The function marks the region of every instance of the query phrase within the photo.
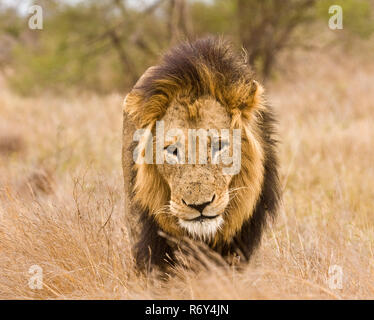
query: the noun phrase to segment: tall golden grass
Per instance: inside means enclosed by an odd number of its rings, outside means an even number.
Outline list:
[[[130,244],[124,223],[123,194],[120,158],[121,150],[121,107],[123,95],[111,95],[102,97],[86,93],[56,97],[47,94],[32,98],[22,98],[14,94],[1,82],[0,109],[0,299],[198,299],[283,299],[290,298],[323,299],[374,298],[374,168],[374,129],[374,61],[336,49],[323,53],[318,52],[295,54],[292,59],[293,68],[267,85],[267,94],[279,117],[281,172],[284,195],[283,205],[276,222],[270,225],[264,236],[261,246],[248,266],[242,271],[220,268],[212,265],[210,270],[188,271],[178,268],[168,281],[161,280],[157,274],[140,275],[136,273],[130,253]],[[328,286],[329,266],[339,265],[343,271],[343,289],[335,289]],[[28,282],[31,276],[29,267],[39,265],[43,271],[43,289],[30,289]]]

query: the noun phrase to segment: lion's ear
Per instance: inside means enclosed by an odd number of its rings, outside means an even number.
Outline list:
[[[138,80],[134,86],[132,90],[141,90],[141,88],[145,81],[155,73],[156,69],[156,67],[154,66],[150,67],[149,67]]]
[[[126,96],[124,100],[124,110],[126,110],[127,99],[129,95],[141,94],[141,89],[147,79],[153,75],[156,68],[155,66],[151,66],[153,67],[149,67],[138,80],[135,84],[132,89]]]
[[[123,108],[124,112],[128,114],[131,120],[137,123],[137,115],[141,115],[142,106],[143,102],[142,87],[147,79],[153,75],[156,68],[153,66],[148,68],[138,80],[130,92],[126,96],[123,103]]]
[[[250,111],[257,110],[262,108],[263,97],[264,89],[262,85],[258,82],[256,80],[252,80],[251,84],[250,93],[250,100],[251,100],[248,106],[251,110],[248,111]]]
[[[250,93],[253,97],[254,99],[258,99],[261,98],[262,94],[264,93],[264,89],[261,84],[256,81],[257,80],[252,80],[251,86]]]
[[[249,118],[253,111],[259,110],[263,108],[263,103],[264,99],[263,97],[264,89],[260,83],[255,80],[252,80],[249,89],[247,84],[245,89],[244,87],[243,87],[239,89],[241,92],[246,91],[245,93],[240,93],[243,98],[243,99],[239,108],[240,112],[241,112],[242,116]]]

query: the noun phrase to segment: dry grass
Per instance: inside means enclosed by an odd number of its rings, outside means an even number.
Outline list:
[[[275,81],[268,86],[269,98],[275,107],[280,119],[282,178],[284,189],[284,206],[277,221],[267,231],[260,248],[249,266],[242,272],[217,268],[196,274],[181,270],[168,281],[161,281],[154,275],[140,276],[135,273],[129,251],[130,246],[124,227],[122,197],[122,181],[120,161],[121,97],[117,95],[98,97],[91,94],[84,94],[60,98],[45,95],[37,98],[20,98],[13,94],[1,83],[0,115],[0,298],[116,299],[161,298],[187,299],[320,298],[325,299],[374,298],[374,217],[373,212],[374,190],[374,152],[373,148],[374,98],[374,62],[335,51],[328,54],[317,53],[298,55],[294,58],[295,70],[280,81]],[[328,271],[330,265],[340,265],[344,272],[343,289],[330,289],[327,283]],[[33,290],[28,287],[29,269],[33,265],[39,265],[43,270],[43,290]]]

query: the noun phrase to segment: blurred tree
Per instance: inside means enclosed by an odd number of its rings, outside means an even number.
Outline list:
[[[113,91],[124,91],[131,87],[146,68],[156,63],[159,57],[166,49],[180,40],[196,38],[210,34],[223,35],[246,50],[248,62],[252,65],[260,78],[267,79],[272,74],[278,57],[282,51],[304,45],[305,39],[312,33],[317,34],[324,30],[319,26],[327,24],[329,18],[328,7],[333,4],[339,4],[343,7],[344,19],[344,31],[340,30],[334,34],[334,39],[369,38],[374,31],[373,1],[363,0],[147,0],[140,1],[126,0],[86,0],[74,4],[70,1],[48,0],[37,0],[38,4],[42,5],[44,17],[44,29],[37,31],[28,29],[27,25],[28,16],[22,16],[15,10],[10,10],[0,6],[0,68],[12,69],[10,80],[13,87],[23,94],[38,93],[46,88],[64,92],[66,88],[87,89],[103,93]]]
[[[236,0],[216,0],[214,1],[193,1],[190,5],[191,18],[192,20],[194,36],[202,36],[212,34],[223,34],[232,36],[236,34]]]
[[[169,27],[170,43],[173,44],[183,39],[188,38],[191,34],[191,27],[190,23],[191,23],[189,15],[189,9],[186,0],[170,0],[169,19],[168,25]]]
[[[264,0],[260,1],[254,0],[237,0],[237,5],[238,33],[240,40],[248,54],[248,60],[251,65],[255,67],[257,73],[265,79],[269,77],[273,66],[279,53],[286,48],[296,28],[301,25],[311,21],[313,17],[313,11],[316,0]]]
[[[32,93],[47,87],[51,88],[56,91],[64,90],[65,87],[77,87],[81,86],[99,92],[106,92],[114,90],[124,90],[132,86],[143,71],[145,67],[155,63],[158,54],[169,42],[166,22],[157,16],[156,11],[164,4],[166,0],[159,0],[142,10],[129,6],[126,1],[108,0],[101,1],[95,0],[80,3],[74,6],[51,0],[47,2],[43,10],[49,14],[45,16],[44,29],[38,33],[38,40],[31,46],[21,42],[14,50],[14,56],[18,63],[14,65],[15,71],[11,81],[14,87],[24,94]],[[23,33],[35,35],[35,31],[25,29]]]
[[[15,9],[7,8],[0,11],[0,68],[3,68],[11,63],[12,53],[12,49],[15,44],[19,41],[22,29],[22,21],[18,15]]]

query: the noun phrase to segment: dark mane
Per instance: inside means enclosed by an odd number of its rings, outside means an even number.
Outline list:
[[[253,84],[253,73],[242,55],[236,53],[229,42],[219,38],[209,37],[192,42],[182,43],[166,53],[159,65],[152,67],[152,72],[133,88],[142,94],[144,108],[134,115],[134,120],[140,122],[142,127],[148,122],[151,114],[154,120],[161,118],[173,99],[180,97],[188,98],[190,103],[202,96],[207,95],[212,96],[230,111],[245,105],[251,105],[255,88]]]
[[[151,77],[147,78],[140,88],[148,99],[156,94],[165,93],[162,89],[166,89],[160,86],[160,81],[169,80],[172,84],[168,89],[172,89],[171,86],[182,88],[188,88],[192,91],[188,94],[194,93],[198,97],[207,94],[215,95],[212,89],[219,90],[224,87],[230,87],[239,81],[245,79],[248,84],[253,78],[252,73],[244,58],[232,51],[230,42],[218,38],[208,37],[192,42],[183,43],[167,52],[164,56],[160,65],[156,67]],[[209,72],[209,76],[215,81],[213,89],[207,75],[204,71],[204,69]]]
[[[224,257],[235,252],[244,255],[244,258],[248,261],[255,249],[259,246],[264,229],[268,220],[274,220],[278,211],[281,199],[281,187],[278,172],[279,162],[277,154],[277,146],[278,142],[274,137],[276,133],[275,125],[276,121],[271,107],[268,105],[266,111],[262,112],[262,121],[260,124],[261,133],[264,144],[265,156],[265,161],[264,165],[265,169],[263,187],[255,209],[251,218],[244,223],[240,231],[230,244],[224,247],[221,252]]]

